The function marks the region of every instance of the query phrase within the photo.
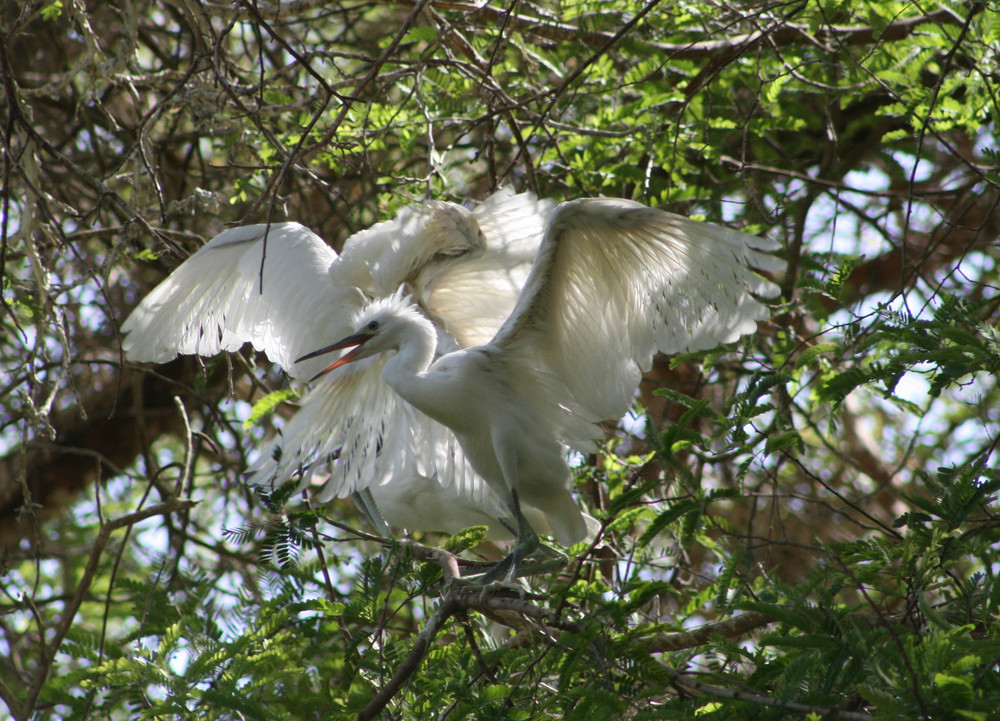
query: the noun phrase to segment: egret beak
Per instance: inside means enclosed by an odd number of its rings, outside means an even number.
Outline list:
[[[324,375],[354,360],[361,351],[365,343],[372,338],[374,334],[362,332],[347,337],[333,344],[309,353],[296,359],[296,363],[338,350],[351,347],[356,347],[352,351],[342,356],[311,378],[309,382],[313,382]]]

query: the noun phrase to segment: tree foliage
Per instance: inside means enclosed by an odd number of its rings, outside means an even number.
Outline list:
[[[989,3],[923,4],[893,0],[718,3],[565,0],[559,3],[295,0],[283,2],[25,0],[0,9],[3,317],[0,472],[0,696],[13,718],[341,718],[460,719],[993,718],[999,702],[997,444],[1000,437],[998,298],[1000,15]],[[773,317],[752,340],[698,356],[657,359],[641,388],[641,413],[613,430],[601,454],[577,461],[578,496],[601,521],[604,532],[560,573],[534,579],[524,599],[442,589],[442,539],[431,536],[389,543],[373,537],[348,501],[317,509],[293,499],[255,499],[241,481],[256,448],[293,413],[298,391],[253,352],[144,368],[124,362],[117,328],[132,307],[181,260],[227,224],[297,219],[338,247],[349,234],[423,198],[480,199],[502,184],[561,200],[601,194],[625,197],[780,239],[789,265]],[[448,540],[467,559],[495,551],[473,531]]]

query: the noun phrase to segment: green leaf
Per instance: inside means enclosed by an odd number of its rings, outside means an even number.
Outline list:
[[[405,34],[402,42],[410,43],[415,42],[432,42],[438,39],[438,33],[433,25],[412,26]]]
[[[943,673],[936,673],[933,678],[935,684],[941,692],[946,702],[954,708],[962,708],[972,705],[975,700],[975,692],[971,683],[968,679],[958,677]]]
[[[834,374],[824,380],[817,391],[817,394],[822,400],[840,404],[850,393],[867,384],[872,376],[860,368],[852,367]]]
[[[797,369],[810,364],[816,359],[824,355],[835,353],[838,349],[837,345],[830,343],[821,343],[806,348],[803,352],[799,353],[795,359],[794,367]]]
[[[481,525],[476,525],[462,530],[448,538],[445,544],[445,549],[453,554],[457,554],[473,548],[487,539],[488,527]]]
[[[61,0],[54,0],[54,1],[43,7],[40,12],[41,16],[44,21],[54,21],[61,15],[63,8],[63,4]]]
[[[280,404],[287,401],[296,399],[301,395],[299,391],[289,388],[271,392],[263,397],[255,403],[251,410],[250,414],[243,424],[244,430],[248,430],[258,423],[261,419],[273,413]]]
[[[637,543],[640,547],[646,546],[668,526],[681,517],[694,509],[700,510],[700,504],[693,500],[684,500],[676,503],[658,516],[653,521],[638,540]]]
[[[765,452],[769,454],[785,448],[800,447],[804,444],[798,432],[794,430],[790,430],[779,433],[768,435],[765,444]]]

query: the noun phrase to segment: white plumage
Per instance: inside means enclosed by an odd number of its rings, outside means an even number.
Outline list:
[[[767,253],[779,246],[768,240],[672,214],[623,199],[582,199],[561,204],[550,217],[546,235],[525,287],[512,314],[492,342],[522,367],[544,369],[561,380],[559,404],[574,402],[572,409],[595,420],[620,417],[626,412],[642,372],[650,367],[654,352],[677,353],[710,349],[756,331],[756,322],[767,318],[770,310],[756,299],[777,297],[780,288],[751,270],[779,271],[785,262]]]
[[[494,333],[513,306],[526,277],[552,203],[502,189],[471,211],[454,204],[435,201],[405,208],[394,218],[349,237],[340,256],[298,222],[247,226],[224,231],[189,258],[143,300],[123,325],[123,349],[132,361],[166,362],[180,354],[213,355],[221,351],[235,351],[249,342],[297,379],[311,379],[326,363],[319,360],[294,361],[321,341],[350,333],[353,318],[369,297],[386,296],[405,286],[436,323],[437,343],[447,351]],[[291,480],[304,489],[315,477],[325,481],[317,496],[322,501],[368,488],[388,524],[405,529],[453,531],[489,520],[493,536],[506,533],[497,519],[508,516],[505,503],[473,472],[452,432],[400,400],[381,378],[382,360],[373,360],[325,377],[304,399],[302,406],[249,472],[252,484],[275,487]],[[406,500],[422,493],[425,503],[407,508]]]
[[[779,288],[753,270],[780,271],[784,262],[767,254],[776,243],[618,199],[585,199],[561,204],[550,214],[541,246],[513,311],[489,343],[439,355],[434,325],[401,293],[375,301],[356,315],[353,335],[305,356],[308,360],[331,351],[354,347],[323,371],[332,371],[388,353],[381,372],[390,387],[406,402],[452,430],[473,468],[507,503],[518,525],[518,541],[511,554],[487,577],[514,577],[521,559],[538,548],[537,536],[518,508],[522,501],[542,510],[559,541],[567,545],[585,538],[588,524],[569,493],[570,473],[565,461],[565,445],[588,448],[601,434],[596,421],[623,415],[654,353],[707,349],[754,331],[769,310],[758,299],[777,296]]]
[[[131,361],[163,363],[181,355],[211,356],[221,352],[235,352],[248,343],[284,368],[293,377],[307,379],[319,369],[315,363],[294,364],[294,360],[314,343],[318,333],[336,333],[349,326],[352,315],[365,304],[365,298],[355,285],[330,283],[328,274],[337,261],[337,253],[301,224],[291,222],[233,228],[220,233],[183,263],[142,301],[122,325],[124,351]]]

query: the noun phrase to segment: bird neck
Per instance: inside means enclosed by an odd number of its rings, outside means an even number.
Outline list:
[[[422,316],[416,316],[408,320],[400,335],[397,352],[386,363],[383,370],[383,376],[388,384],[402,397],[417,408],[422,409],[430,402],[433,391],[427,387],[426,373],[433,360],[437,342],[437,333],[432,323]]]

